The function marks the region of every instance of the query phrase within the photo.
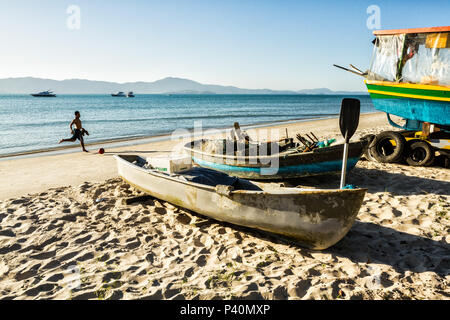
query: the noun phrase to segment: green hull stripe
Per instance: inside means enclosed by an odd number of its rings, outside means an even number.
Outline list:
[[[371,84],[366,84],[369,91],[370,90],[374,90],[394,93],[405,94],[417,95],[427,97],[450,98],[450,90],[443,89],[442,91],[436,90],[431,90],[411,88],[400,87],[388,86],[375,85]],[[370,93],[372,98],[386,98],[390,97],[392,100],[392,96],[385,96],[380,94],[374,93]]]
[[[384,95],[376,93],[369,93],[371,98],[374,99],[409,99],[409,98],[397,96],[388,95]]]

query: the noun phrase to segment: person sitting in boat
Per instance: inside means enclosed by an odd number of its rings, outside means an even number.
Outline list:
[[[83,128],[82,125],[80,118],[80,113],[79,111],[75,111],[75,117],[70,124],[70,126],[71,132],[73,136],[71,138],[67,139],[62,139],[58,142],[60,143],[67,142],[74,142],[78,139],[80,142],[82,149],[85,152],[89,152],[85,149],[83,135],[85,134],[89,135],[88,131]],[[75,125],[75,130],[72,129],[73,125]]]
[[[232,131],[232,138],[233,140],[249,142],[251,140],[249,136],[245,131],[241,130],[240,126],[238,122],[235,122]]]

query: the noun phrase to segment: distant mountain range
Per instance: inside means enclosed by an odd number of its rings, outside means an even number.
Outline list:
[[[327,95],[366,95],[368,92],[346,91],[333,91],[327,88],[307,89],[295,91],[262,89],[244,89],[232,86],[210,85],[201,83],[187,79],[169,77],[152,82],[134,82],[122,83],[99,81],[84,80],[80,79],[56,80],[28,77],[21,78],[12,78],[0,79],[0,93],[7,94],[29,94],[49,89],[54,91],[57,94],[108,94],[120,91],[132,91],[138,94],[304,94]]]

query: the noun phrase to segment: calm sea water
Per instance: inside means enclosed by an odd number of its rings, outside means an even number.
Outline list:
[[[190,129],[194,127],[194,121],[202,121],[202,128],[219,128],[232,126],[233,122],[238,121],[241,125],[338,115],[343,96],[303,95],[138,95],[134,98],[118,98],[105,95],[61,95],[55,98],[37,98],[27,95],[0,95],[0,154],[7,154],[56,147],[59,139],[71,137],[69,126],[75,110],[80,111],[83,124],[90,134],[86,139],[86,143],[127,137],[148,136],[169,133],[178,128]],[[375,111],[369,96],[356,96],[361,102],[361,113]]]

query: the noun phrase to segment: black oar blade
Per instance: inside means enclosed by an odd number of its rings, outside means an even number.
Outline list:
[[[359,123],[360,111],[360,102],[358,99],[348,98],[344,98],[342,101],[339,123],[341,133],[348,142],[355,132],[357,128]]]

